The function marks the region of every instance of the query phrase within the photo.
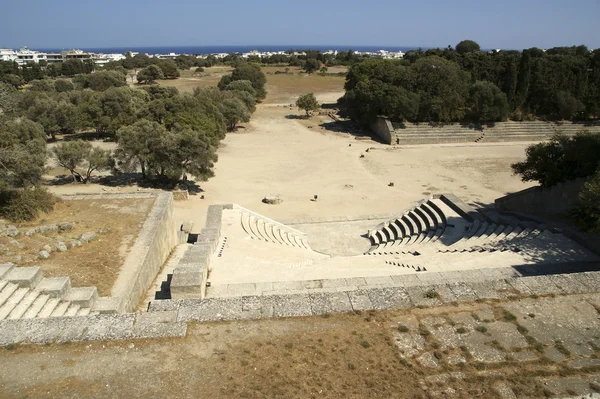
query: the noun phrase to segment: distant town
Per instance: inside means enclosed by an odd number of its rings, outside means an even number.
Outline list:
[[[113,53],[109,54],[89,52],[76,49],[67,50],[51,53],[33,50],[27,47],[23,47],[17,50],[5,48],[0,48],[0,61],[13,61],[22,66],[28,63],[38,63],[46,64],[61,63],[70,59],[89,60],[93,61],[96,66],[103,66],[112,61],[120,61],[126,58],[126,54],[122,53]],[[240,57],[247,58],[253,57],[266,58],[276,55],[303,56],[307,54],[303,51],[263,51],[253,50],[253,51],[242,53]],[[209,56],[213,56],[220,59],[227,57],[231,53],[199,54],[180,54],[171,52],[167,54],[145,54],[151,57],[161,59],[173,59],[181,55],[194,56],[198,58],[205,58]],[[396,59],[403,58],[404,54],[401,50],[396,52],[382,50],[371,52],[365,52],[355,51],[354,54],[381,58]],[[338,50],[328,50],[324,54],[338,55]],[[139,52],[129,52],[130,56],[135,56]]]

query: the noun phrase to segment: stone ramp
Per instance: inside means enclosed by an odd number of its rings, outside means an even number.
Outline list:
[[[15,267],[11,264],[0,265],[0,320],[11,320],[58,317],[84,316],[117,311],[111,305],[110,298],[98,298],[96,287],[83,287],[73,288],[69,277],[44,277],[40,267]]]

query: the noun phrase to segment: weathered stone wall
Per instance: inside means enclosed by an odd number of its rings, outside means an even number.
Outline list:
[[[549,215],[561,215],[567,212],[574,207],[579,204],[579,196],[584,184],[590,179],[586,178],[581,178],[558,184],[552,187],[544,188],[540,186],[533,187],[499,198],[495,200],[495,207],[501,210],[508,211],[514,211],[528,214],[544,216]]]
[[[111,296],[120,299],[118,311],[127,312],[134,310],[147,291],[165,261],[176,244],[177,234],[173,219],[173,195],[169,193],[151,194],[157,198],[139,234],[126,259],[119,275],[112,289]]]
[[[211,255],[216,250],[220,236],[221,228],[221,222],[223,209],[231,209],[233,205],[212,205],[208,208],[205,228],[202,229],[194,246],[188,249],[173,272],[173,277],[170,286],[171,297],[174,299],[197,298],[204,298],[209,265]]]
[[[371,125],[371,129],[381,140],[385,144],[392,144],[392,138],[395,134],[394,133],[394,128],[389,120],[385,118],[378,117],[375,122]]]

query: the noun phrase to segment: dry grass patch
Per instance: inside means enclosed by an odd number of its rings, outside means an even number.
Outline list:
[[[130,247],[134,243],[155,199],[125,199],[89,200],[66,200],[57,204],[51,213],[43,215],[33,222],[24,223],[18,226],[22,233],[15,238],[22,248],[18,247],[10,237],[0,237],[0,243],[8,247],[9,251],[0,255],[0,263],[11,261],[17,256],[21,256],[22,260],[19,266],[41,266],[45,276],[69,276],[73,286],[97,286],[100,295],[110,295],[111,288],[118,275]],[[39,252],[45,244],[53,247],[56,242],[61,241],[68,245],[71,240],[77,240],[82,233],[97,232],[97,239],[61,253],[54,248],[48,259],[39,259]],[[28,230],[38,226],[56,224],[61,222],[71,222],[74,228],[69,231],[55,231],[42,234],[34,234],[28,237],[23,234]]]

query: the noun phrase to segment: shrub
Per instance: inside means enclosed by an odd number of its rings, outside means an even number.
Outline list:
[[[40,212],[50,212],[53,208],[56,202],[58,202],[58,198],[43,188],[36,187],[36,188],[23,190],[7,189],[0,191],[0,215],[14,222],[20,222],[32,220],[38,216]]]

